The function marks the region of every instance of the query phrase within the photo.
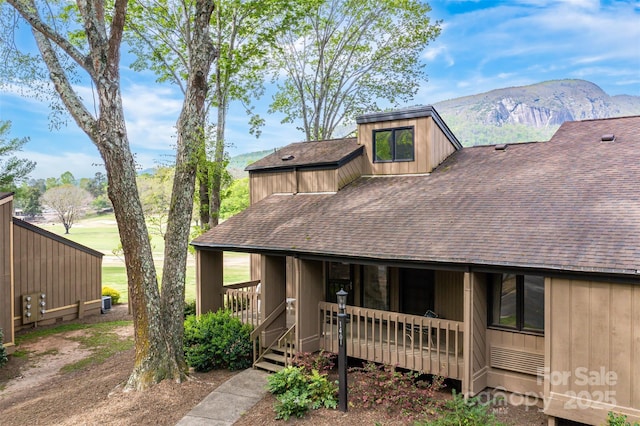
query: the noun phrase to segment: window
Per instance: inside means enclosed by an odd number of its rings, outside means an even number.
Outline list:
[[[363,292],[362,307],[380,310],[389,310],[389,299],[390,295],[387,268],[386,266],[380,266],[364,265],[362,270],[363,282]]]
[[[353,276],[353,267],[349,264],[337,262],[327,262],[326,267],[326,275],[327,279],[326,292],[326,301],[330,303],[337,303],[337,298],[336,294],[341,288],[348,292],[347,301],[347,305],[354,305]]]
[[[414,161],[414,131],[412,126],[407,128],[403,128],[380,130],[373,130],[373,140],[374,162]]]
[[[400,270],[400,312],[409,314],[422,316],[429,310],[434,310],[435,282],[435,274],[433,270],[404,268]]]
[[[507,274],[496,274],[492,276],[490,289],[490,315],[489,322],[491,326],[516,330],[540,333],[544,333],[544,277],[540,276]]]

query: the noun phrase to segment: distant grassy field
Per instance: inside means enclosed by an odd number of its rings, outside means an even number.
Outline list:
[[[114,256],[112,251],[118,247],[120,242],[114,215],[102,215],[84,218],[72,226],[69,234],[65,235],[63,224],[43,225],[38,225],[44,229],[101,252],[105,255],[102,270],[102,281],[103,287],[110,287],[120,292],[121,296],[120,302],[124,303],[128,302],[128,294],[126,272],[123,260]],[[249,254],[225,252],[225,261],[224,282],[228,284],[249,280]],[[186,278],[185,297],[186,301],[195,300],[195,264],[193,256],[189,255]],[[151,241],[154,259],[162,259],[164,248],[164,240],[158,235],[152,237]],[[155,263],[160,281],[162,273],[162,261],[156,260]]]

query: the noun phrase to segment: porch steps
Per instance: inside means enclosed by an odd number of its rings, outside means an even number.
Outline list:
[[[278,372],[284,369],[285,364],[285,360],[284,351],[275,348],[264,354],[262,360],[254,364],[254,368],[264,370],[270,372]]]

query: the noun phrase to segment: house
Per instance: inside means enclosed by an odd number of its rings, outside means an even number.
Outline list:
[[[348,292],[347,354],[351,357],[384,363],[459,380],[464,395],[476,395],[488,389],[506,394],[508,400],[539,403],[554,425],[557,418],[601,425],[611,409],[640,421],[640,116],[564,123],[550,141],[542,142],[463,148],[432,106],[359,116],[357,138],[292,144],[249,166],[251,207],[192,241],[197,251],[197,308],[200,313],[225,305],[256,319],[257,363],[267,360],[274,349],[289,341],[293,351],[337,350],[336,291],[342,288]],[[228,287],[222,286],[223,251],[252,252],[252,282]]]
[[[20,329],[49,324],[93,314],[100,313],[102,303],[101,288],[102,284],[101,279],[102,253],[47,231],[13,216],[13,193],[0,193],[0,327],[3,331],[3,343],[10,354],[15,348],[15,332]]]

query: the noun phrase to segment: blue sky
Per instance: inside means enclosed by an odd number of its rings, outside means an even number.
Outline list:
[[[443,20],[441,36],[429,45],[423,56],[429,78],[411,104],[427,104],[504,87],[525,85],[553,79],[585,79],[598,85],[610,95],[624,94],[640,96],[640,0],[616,1],[578,0],[555,1],[543,0],[497,1],[434,0],[428,3],[432,6],[431,20]],[[50,130],[48,104],[24,98],[6,90],[0,93],[0,119],[13,121],[11,137],[30,137],[21,155],[39,163],[30,177],[39,178],[57,176],[68,170],[78,177],[91,177],[100,169],[101,160],[95,147],[70,118],[68,125],[58,130]],[[148,168],[171,159],[175,132],[174,126],[181,104],[179,91],[169,86],[158,86],[151,75],[136,73],[125,68],[130,62],[124,59],[122,76],[124,104],[130,143],[142,168]],[[279,147],[304,138],[294,124],[281,125],[281,117],[266,114],[272,91],[268,89],[266,95],[255,106],[267,121],[259,140],[249,134],[246,117],[240,108],[231,108],[228,125],[227,139],[231,144],[229,151],[231,155]],[[90,88],[81,88],[85,99],[91,99]]]

